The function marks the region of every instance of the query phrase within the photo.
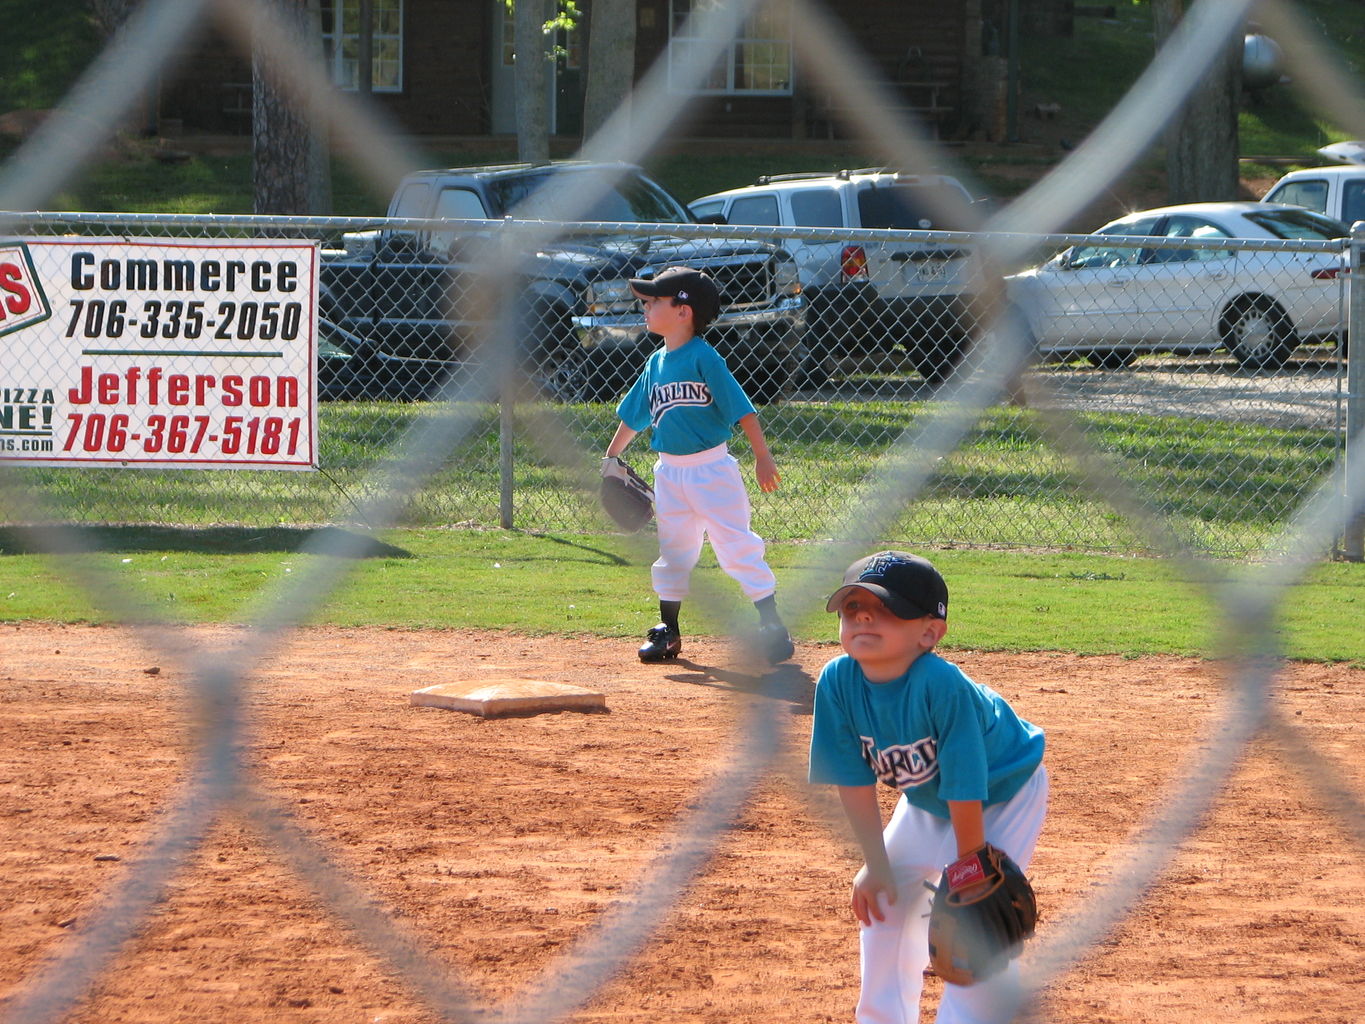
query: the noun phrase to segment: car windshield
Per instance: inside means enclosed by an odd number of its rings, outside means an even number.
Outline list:
[[[1304,209],[1252,211],[1245,214],[1247,220],[1259,226],[1275,237],[1281,239],[1326,240],[1342,238],[1350,234],[1346,225],[1332,218]]]
[[[1313,179],[1290,182],[1282,185],[1265,197],[1263,201],[1296,205],[1321,213],[1325,213],[1328,196],[1328,186],[1326,180]]]
[[[690,223],[694,220],[683,206],[660,188],[635,174],[627,174],[610,190],[596,199],[591,208],[571,219],[575,220],[620,223],[647,222],[672,223]],[[564,193],[573,183],[573,176],[598,173],[590,170],[574,171],[562,170],[543,174],[495,180],[489,185],[497,198],[500,210],[510,211],[522,204],[516,211],[517,216],[527,219],[563,220]]]

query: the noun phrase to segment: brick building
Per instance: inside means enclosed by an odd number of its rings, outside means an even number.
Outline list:
[[[516,130],[512,66],[512,20],[502,0],[372,0],[371,87],[376,101],[414,135],[472,136],[510,134]],[[905,106],[938,132],[962,134],[984,128],[1002,82],[999,20],[1007,0],[864,0],[830,7],[872,66],[894,86]],[[817,83],[805,80],[792,44],[789,6],[769,2],[744,28],[693,108],[687,134],[739,138],[833,137],[842,131],[841,118]],[[251,61],[218,38],[210,35],[179,61],[180,71],[161,85],[160,116],[177,119],[189,130],[247,133],[250,127]],[[697,0],[636,0],[636,77],[688,44],[679,31]],[[580,135],[586,26],[557,40],[563,52],[553,73],[552,132],[562,136]],[[358,4],[343,0],[322,0],[324,41],[333,81],[342,89],[358,87]],[[579,7],[591,18],[591,0],[579,0]]]

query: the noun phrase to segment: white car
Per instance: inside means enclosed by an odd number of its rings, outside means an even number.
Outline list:
[[[1096,367],[1119,368],[1130,364],[1140,352],[1206,352],[1225,347],[1244,369],[1280,367],[1301,341],[1339,336],[1344,322],[1345,254],[1291,250],[1261,251],[1180,246],[1179,240],[1256,239],[1325,240],[1345,237],[1349,230],[1340,222],[1296,206],[1250,202],[1214,202],[1165,207],[1135,213],[1101,227],[1095,234],[1111,238],[1070,247],[1044,264],[1007,278],[1010,296],[1026,316],[1040,354],[1047,358],[1087,357]]]
[[[732,225],[850,229],[850,237],[832,240],[774,237],[795,259],[807,304],[813,351],[838,355],[901,344],[921,374],[934,381],[946,376],[961,357],[967,331],[962,306],[968,286],[968,249],[939,243],[872,240],[864,229],[949,230],[966,228],[973,196],[957,178],[941,174],[916,175],[869,168],[832,173],[806,172],[764,175],[754,184],[694,199],[688,207],[699,220],[717,219]]]

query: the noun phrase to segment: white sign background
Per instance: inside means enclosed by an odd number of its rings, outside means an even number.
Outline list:
[[[43,238],[0,242],[0,460],[38,466],[96,466],[142,468],[230,468],[317,469],[317,406],[316,395],[318,243],[272,239],[253,240]]]

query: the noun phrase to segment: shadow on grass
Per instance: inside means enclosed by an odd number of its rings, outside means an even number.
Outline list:
[[[126,552],[159,552],[174,551],[204,554],[236,554],[270,552],[298,552],[306,546],[315,548],[321,543],[336,545],[339,558],[414,558],[407,550],[365,535],[332,527],[310,528],[271,527],[201,527],[76,525],[61,528],[16,526],[0,527],[0,554],[69,554],[99,551]]]
[[[587,544],[564,537],[547,534],[533,534],[536,538],[553,544],[557,544],[597,556],[610,563],[619,566],[630,566],[633,562],[628,558],[599,546]],[[516,532],[525,534],[525,530]]]

